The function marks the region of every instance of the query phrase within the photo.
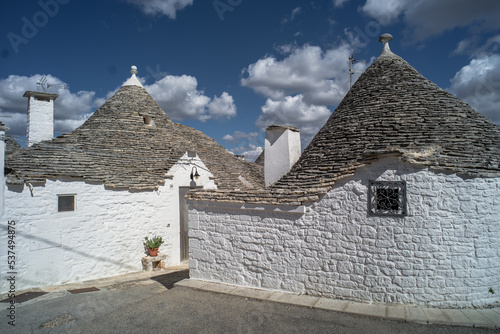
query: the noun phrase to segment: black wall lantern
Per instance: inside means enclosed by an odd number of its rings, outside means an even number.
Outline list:
[[[193,182],[196,178],[197,180],[200,176],[197,170],[197,167],[193,167],[190,175],[190,178]]]

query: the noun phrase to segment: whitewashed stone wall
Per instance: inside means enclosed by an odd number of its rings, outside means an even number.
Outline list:
[[[179,186],[190,186],[190,175],[192,166],[197,166],[200,176],[196,185],[211,188],[215,187],[211,174],[197,156],[191,158],[186,154],[169,172],[170,176],[158,191],[142,192],[116,191],[104,189],[103,185],[90,184],[66,179],[48,180],[44,186],[33,186],[32,193],[27,185],[22,188],[9,187],[5,194],[5,209],[0,221],[0,266],[2,274],[9,272],[7,254],[7,221],[15,221],[15,254],[16,290],[113,276],[142,270],[141,257],[145,255],[143,244],[144,236],[161,235],[165,241],[159,252],[167,254],[166,265],[178,265],[180,261]],[[57,195],[76,194],[76,212],[57,212]],[[1,279],[0,284],[0,293],[6,292],[9,288],[6,279]]]
[[[322,296],[369,302],[411,304],[445,307],[466,307],[496,304],[500,301],[500,179],[462,178],[452,174],[444,174],[400,164],[397,158],[385,158],[374,164],[359,170],[354,176],[346,178],[319,201],[307,207],[305,214],[280,213],[271,211],[230,209],[223,203],[207,206],[201,202],[190,202],[190,276],[194,278]],[[405,218],[367,217],[367,188],[369,179],[386,181],[407,180],[407,186],[409,215]],[[491,287],[496,294],[488,292]]]

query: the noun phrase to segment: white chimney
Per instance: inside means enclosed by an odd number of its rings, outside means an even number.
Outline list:
[[[56,94],[32,91],[26,91],[23,96],[28,98],[28,114],[27,137],[27,146],[29,147],[36,143],[45,140],[49,140],[53,138],[54,128],[54,102],[59,95]]]
[[[299,129],[294,127],[281,126],[277,125],[271,125],[266,130],[265,140],[264,161],[265,182],[266,186],[270,186],[277,181],[284,175],[289,172],[291,168],[299,158],[301,154],[301,146]]]

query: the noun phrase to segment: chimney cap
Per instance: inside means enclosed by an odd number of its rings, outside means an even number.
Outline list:
[[[53,100],[54,100],[54,102],[59,95],[57,94],[44,92],[34,91],[26,91],[23,96],[24,97],[34,97],[39,99],[48,100]]]
[[[299,128],[290,126],[278,125],[271,125],[267,127],[266,131],[271,130],[289,130],[295,132],[300,132]]]

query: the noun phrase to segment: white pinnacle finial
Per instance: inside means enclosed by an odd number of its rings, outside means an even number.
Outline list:
[[[137,77],[136,78],[136,74],[138,74],[137,67],[135,66],[131,66],[130,74],[131,72],[132,76],[122,85],[125,86],[136,86],[143,87],[141,83]]]
[[[394,37],[390,34],[386,33],[379,37],[379,42],[381,42],[383,43],[383,47],[382,54],[388,54],[392,53],[389,46],[389,40],[390,42],[393,38]]]

